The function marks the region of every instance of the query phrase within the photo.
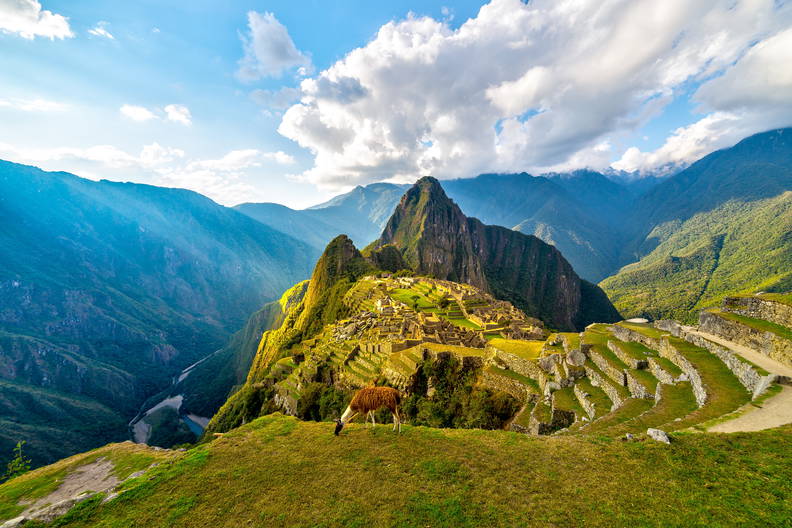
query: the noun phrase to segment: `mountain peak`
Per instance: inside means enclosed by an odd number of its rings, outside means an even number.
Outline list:
[[[405,193],[378,240],[370,248],[375,251],[390,245],[400,252],[405,263],[419,274],[472,285],[498,297],[510,300],[533,316],[538,316],[555,327],[566,329],[580,328],[596,319],[618,320],[618,314],[609,302],[600,298],[601,291],[595,286],[585,287],[570,265],[556,248],[535,237],[496,226],[486,226],[476,219],[466,217],[456,203],[447,196],[439,181],[431,177],[425,177],[420,179]],[[589,315],[589,305],[594,298],[598,306],[594,320]]]

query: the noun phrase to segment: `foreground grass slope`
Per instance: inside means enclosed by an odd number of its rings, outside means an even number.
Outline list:
[[[212,442],[183,453],[125,484],[126,493],[103,505],[100,498],[84,503],[55,525],[72,527],[257,526],[632,526],[748,525],[785,526],[792,514],[792,472],[787,461],[792,454],[792,426],[758,433],[722,435],[676,434],[670,447],[651,441],[628,442],[592,436],[539,438],[499,431],[433,429],[407,426],[399,437],[382,425],[374,432],[353,424],[339,437],[333,437],[331,423],[303,422],[277,414],[260,418]],[[13,482],[0,487],[1,497]]]

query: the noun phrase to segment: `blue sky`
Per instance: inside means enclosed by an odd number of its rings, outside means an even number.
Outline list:
[[[788,2],[702,2],[696,6],[670,0],[663,14],[650,2],[589,2],[496,0],[485,2],[260,1],[256,2],[166,1],[111,2],[107,1],[0,0],[0,157],[86,176],[192,188],[228,205],[246,201],[274,201],[297,207],[309,206],[355,185],[379,181],[409,181],[427,173],[440,177],[468,177],[484,171],[563,170],[585,167],[651,172],[680,166],[753,132],[792,123],[791,101],[772,95],[789,88],[789,79],[772,71],[789,60],[790,20]],[[740,79],[765,72],[772,78],[754,87]],[[645,38],[645,22],[658,38]]]

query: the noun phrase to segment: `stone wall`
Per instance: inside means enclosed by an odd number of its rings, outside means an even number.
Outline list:
[[[661,355],[674,363],[684,372],[691,384],[692,389],[698,405],[700,408],[706,402],[708,397],[707,392],[700,375],[698,371],[674,346],[666,336],[662,341],[658,349]]]
[[[758,330],[728,319],[719,316],[715,313],[704,311],[699,316],[700,329],[705,332],[717,335],[723,338],[748,347],[792,368],[792,341],[783,338],[771,332]]]
[[[654,399],[654,393],[649,391],[645,386],[638,381],[630,371],[625,371],[625,377],[629,391],[633,398],[644,399]]]
[[[707,339],[699,335],[687,332],[681,324],[675,321],[668,320],[656,321],[655,326],[689,342],[695,345],[706,349],[718,356],[748,391],[752,393],[752,398],[758,397],[773,383],[777,380],[777,376],[769,373],[745,361],[737,354],[728,348]]]
[[[661,384],[674,384],[680,381],[686,381],[686,377],[684,374],[681,376],[676,378],[669,372],[663,368],[655,358],[649,358],[648,362],[649,364],[649,370]]]
[[[585,366],[586,373],[592,384],[602,389],[613,403],[611,410],[613,410],[623,405],[625,399],[621,395],[615,388],[610,380],[600,375],[600,373],[593,369]]]
[[[722,303],[723,310],[749,317],[766,320],[787,327],[792,328],[792,306],[782,303],[756,297],[727,297]]]
[[[635,342],[643,344],[649,348],[657,351],[661,345],[661,339],[653,338],[628,328],[618,325],[612,325],[611,328],[613,334],[618,340],[629,342]]]
[[[597,366],[616,383],[623,386],[626,386],[626,381],[624,372],[610,363],[604,356],[595,350],[591,350],[590,357]]]
[[[547,374],[539,366],[536,362],[524,359],[518,356],[488,345],[486,349],[490,361],[497,366],[511,370],[517,373],[535,380],[543,391],[548,379]]]
[[[521,402],[526,401],[533,392],[529,387],[514,379],[485,370],[481,373],[480,381],[481,385],[486,388],[490,388],[494,390],[506,392]]]
[[[573,390],[576,397],[583,408],[590,418],[594,419],[596,408],[594,404],[591,400],[589,394],[582,390],[579,384],[575,384]]]
[[[636,369],[644,369],[648,368],[648,363],[646,359],[637,359],[625,352],[620,344],[612,340],[608,340],[607,345],[608,349],[612,351],[616,356],[631,368]]]

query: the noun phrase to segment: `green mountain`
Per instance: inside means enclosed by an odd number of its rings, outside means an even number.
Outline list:
[[[713,153],[648,192],[639,199],[628,223],[634,229],[633,242],[627,244],[626,261],[634,261],[600,284],[625,316],[644,315],[654,318],[671,317],[693,322],[699,309],[717,304],[727,295],[760,291],[785,291],[792,285],[792,214],[792,128],[755,135],[742,141],[733,147]]]
[[[585,285],[558,250],[535,237],[497,226],[488,226],[474,218],[467,218],[453,201],[447,197],[439,182],[432,178],[421,178],[403,197],[373,249],[391,245],[400,250],[404,259],[416,272],[443,279],[470,284],[511,302],[531,316],[537,317],[554,327],[565,330],[581,328],[594,321],[616,321],[620,316],[595,285]]]
[[[146,399],[171,385],[172,376],[221,348],[252,311],[307,275],[317,253],[309,246],[191,191],[122,183],[89,181],[66,173],[47,173],[32,167],[0,161],[0,377],[5,385],[0,396],[6,403],[0,437],[0,451],[6,452],[17,440],[26,439],[36,464],[114,439],[122,439],[129,435],[125,423],[135,416]],[[93,413],[95,419],[76,425],[74,416],[86,417]],[[69,440],[56,441],[59,431]]]

